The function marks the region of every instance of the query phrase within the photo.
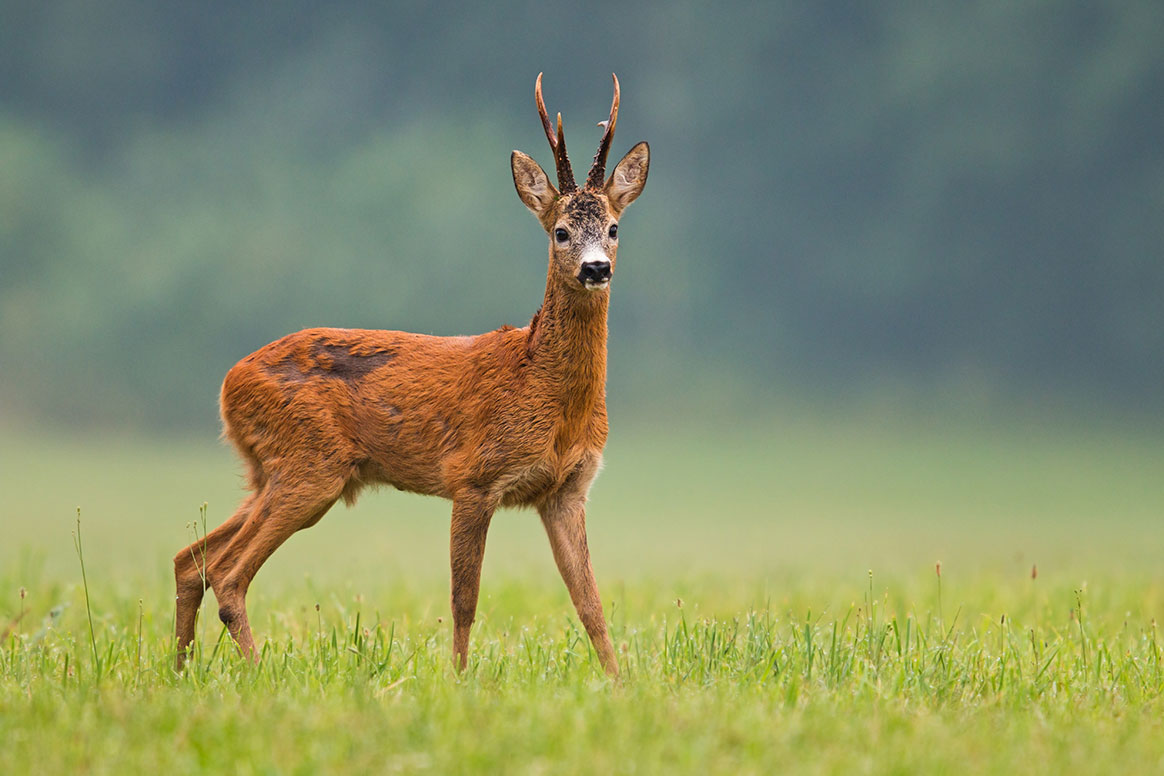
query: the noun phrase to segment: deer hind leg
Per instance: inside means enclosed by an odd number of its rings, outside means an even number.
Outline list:
[[[457,669],[462,670],[466,667],[470,628],[474,620],[479,594],[481,569],[488,529],[495,505],[478,493],[470,496],[454,498],[450,535],[451,605],[454,623],[454,658]]]
[[[538,509],[550,542],[554,558],[580,619],[586,630],[604,669],[610,676],[617,676],[619,671],[603,610],[589,554],[585,525],[584,495],[577,494],[555,499]]]
[[[258,659],[246,611],[245,597],[251,582],[265,561],[295,532],[317,523],[341,495],[346,477],[321,467],[306,474],[287,475],[271,477],[257,498],[249,516],[226,545],[211,561],[207,572],[208,580],[219,603],[219,615],[244,657]]]
[[[176,590],[175,632],[177,647],[175,666],[177,670],[181,669],[188,655],[188,649],[194,638],[197,614],[207,587],[206,575],[208,566],[246,521],[255,503],[256,494],[249,494],[230,518],[200,540],[193,543],[179,552],[174,559]]]

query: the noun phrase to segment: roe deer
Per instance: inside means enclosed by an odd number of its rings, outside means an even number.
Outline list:
[[[576,185],[566,151],[560,112],[555,131],[545,110],[539,73],[535,88],[536,105],[556,163],[557,189],[533,158],[513,150],[510,165],[519,198],[537,217],[549,237],[549,264],[543,305],[525,328],[507,327],[472,337],[441,337],[391,331],[315,328],[288,335],[244,358],[227,373],[220,393],[224,433],[247,464],[250,492],[230,519],[175,556],[177,666],[181,668],[194,635],[196,615],[207,587],[214,589],[222,619],[243,655],[257,657],[244,603],[248,587],[263,563],[296,531],[315,525],[341,497],[350,504],[364,485],[375,483],[451,499],[451,599],[456,667],[465,669],[470,629],[477,605],[482,561],[490,519],[498,506],[534,506],[539,513],[561,576],[605,671],[614,676],[618,670],[590,560],[585,529],[585,505],[589,488],[599,470],[608,429],[605,390],[609,285],[616,264],[618,218],[645,186],[649,163],[648,143],[635,144],[606,180],[605,166],[619,110],[619,83],[615,76],[612,108],[584,187]]]

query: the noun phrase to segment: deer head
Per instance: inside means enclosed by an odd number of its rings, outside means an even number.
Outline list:
[[[529,156],[515,149],[511,156],[511,165],[516,189],[521,200],[538,218],[550,239],[550,276],[564,287],[583,292],[600,292],[608,288],[616,263],[618,239],[618,221],[624,209],[639,196],[646,182],[649,165],[649,145],[645,142],[637,143],[616,166],[609,179],[605,178],[606,161],[617,122],[620,92],[618,79],[613,74],[614,92],[609,118],[598,124],[604,131],[584,188],[577,187],[567,154],[561,113],[557,114],[556,129],[551,123],[543,101],[540,73],[535,84],[535,99],[542,124],[554,156],[558,187],[553,186],[541,166]]]

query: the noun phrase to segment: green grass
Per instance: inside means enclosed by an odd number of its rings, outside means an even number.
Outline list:
[[[1164,639],[1156,625],[1164,614],[1164,446],[1152,431],[858,421],[850,417],[731,431],[616,431],[589,509],[591,548],[624,674],[616,684],[604,678],[570,607],[535,515],[500,512],[491,534],[468,671],[452,672],[447,581],[447,503],[394,493],[368,494],[354,510],[338,509],[278,552],[255,581],[248,602],[264,658],[256,667],[239,660],[206,601],[193,665],[181,677],[172,673],[172,556],[191,536],[204,500],[210,525],[225,519],[240,494],[231,454],[209,443],[4,435],[0,573],[0,773],[239,772],[767,773],[782,770],[807,773],[1118,773],[1155,771],[1164,763]],[[84,574],[72,541],[80,505]]]

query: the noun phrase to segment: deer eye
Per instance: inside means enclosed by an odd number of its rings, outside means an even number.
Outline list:
[[[569,237],[569,233],[564,228],[558,228],[554,230],[554,234],[556,241],[560,243],[564,243],[568,241]]]
[[[609,228],[609,236],[612,240],[617,238],[618,229],[617,224],[612,224]]]

